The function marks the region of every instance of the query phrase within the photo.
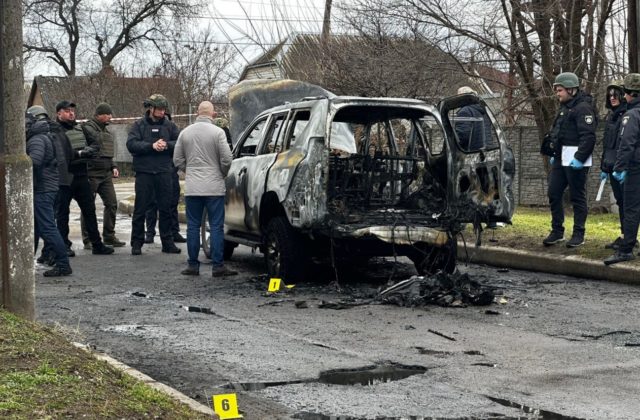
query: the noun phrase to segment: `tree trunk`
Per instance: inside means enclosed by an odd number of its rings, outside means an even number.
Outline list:
[[[31,161],[25,153],[24,126],[24,102],[22,55],[22,6],[20,0],[0,0],[0,79],[0,266],[0,280],[3,307],[28,319],[34,319],[34,298],[35,294],[34,275],[32,175]]]

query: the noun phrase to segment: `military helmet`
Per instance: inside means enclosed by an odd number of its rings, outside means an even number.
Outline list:
[[[213,123],[220,128],[224,128],[229,126],[229,123],[227,119],[221,117],[213,119]]]
[[[149,97],[149,98],[145,100],[144,105],[146,107],[151,107],[169,109],[169,103],[166,97],[160,94],[154,94]]]
[[[563,72],[556,76],[555,80],[553,84],[554,87],[559,85],[566,89],[571,88],[579,88],[579,80],[576,74],[571,72]]]
[[[620,90],[624,89],[624,80],[622,79],[614,79],[608,84],[606,88],[607,92],[611,89],[620,89]]]
[[[36,105],[29,107],[26,111],[26,113],[30,115],[35,119],[39,119],[48,118],[48,114],[46,110],[43,106],[37,105]]]
[[[640,74],[638,73],[629,73],[624,79],[624,87],[625,91],[627,91],[640,92]]]

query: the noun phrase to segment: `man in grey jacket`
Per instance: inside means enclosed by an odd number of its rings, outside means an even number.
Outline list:
[[[212,277],[232,276],[238,273],[226,268],[223,261],[224,235],[224,218],[225,178],[231,166],[232,156],[223,130],[214,124],[215,111],[212,102],[204,101],[198,107],[198,116],[194,123],[180,133],[174,150],[173,161],[177,168],[185,172],[185,194],[187,226],[188,267],[181,272],[184,275],[199,275],[200,226],[204,209],[207,209],[209,219],[212,263]]]

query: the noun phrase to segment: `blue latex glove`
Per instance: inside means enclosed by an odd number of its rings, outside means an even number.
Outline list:
[[[583,162],[580,161],[574,158],[575,159],[572,159],[570,163],[570,167],[575,170],[578,170],[583,168],[584,166]]]
[[[553,158],[552,156],[549,161],[549,164],[552,165],[554,164],[555,160],[554,156]]]
[[[601,181],[609,179],[608,178],[608,174],[602,171],[601,171],[600,175],[600,179]]]
[[[612,175],[618,182],[623,183],[626,177],[627,173],[626,169],[625,171],[620,172],[616,172],[614,171]]]

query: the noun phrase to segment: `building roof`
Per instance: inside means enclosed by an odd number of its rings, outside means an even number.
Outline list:
[[[36,76],[33,81],[26,106],[43,105],[51,115],[55,114],[55,105],[62,100],[69,100],[77,103],[77,119],[91,118],[97,104],[101,102],[106,102],[110,104],[116,117],[137,117],[143,114],[144,110],[143,105],[144,100],[154,93],[160,93],[167,97],[173,114],[185,112],[185,108],[181,86],[177,79],[161,77],[143,78],[111,77],[110,76],[74,76],[68,77]]]

